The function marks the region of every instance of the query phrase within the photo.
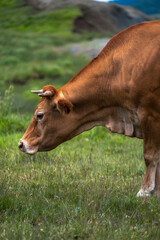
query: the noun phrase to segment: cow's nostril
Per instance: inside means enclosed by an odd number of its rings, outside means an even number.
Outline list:
[[[19,149],[22,150],[23,148],[23,142],[21,140],[19,143]]]

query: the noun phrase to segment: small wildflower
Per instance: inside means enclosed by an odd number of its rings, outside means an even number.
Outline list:
[[[144,198],[142,201],[142,204],[146,204],[146,200]]]

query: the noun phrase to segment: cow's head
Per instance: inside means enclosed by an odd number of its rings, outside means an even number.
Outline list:
[[[28,128],[19,143],[19,149],[25,153],[32,154],[36,153],[38,151],[47,151],[53,149],[61,143],[69,139],[69,134],[72,130],[73,126],[73,122],[72,110],[73,106],[71,102],[65,98],[61,90],[56,90],[53,86],[49,85],[48,86],[44,86],[42,90],[36,91],[31,91],[37,94],[42,98],[35,110],[34,116]]]

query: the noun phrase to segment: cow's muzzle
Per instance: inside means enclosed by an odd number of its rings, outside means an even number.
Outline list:
[[[23,152],[27,151],[25,149],[25,145],[23,141],[21,139],[18,144],[19,149]]]
[[[29,154],[35,154],[36,153],[38,149],[30,149],[27,142],[24,140],[20,139],[19,143],[18,144],[19,149],[23,152]]]

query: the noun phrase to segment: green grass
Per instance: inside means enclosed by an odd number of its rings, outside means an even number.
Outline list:
[[[76,8],[72,8],[68,9],[68,8],[63,9],[52,12],[47,11],[43,12],[33,12],[33,10],[29,7],[26,7],[22,8],[18,8],[20,9],[15,8],[11,8],[1,11],[0,16],[1,21],[0,24],[0,28],[6,29],[10,29],[20,31],[25,31],[43,33],[49,33],[57,35],[63,37],[71,35],[72,30],[73,26],[73,21],[76,16],[80,15],[80,11]]]
[[[136,194],[140,187],[144,173],[144,166],[142,146],[142,140],[133,139],[116,134],[112,134],[101,127],[97,127],[61,145],[51,152],[43,153],[39,153],[34,156],[25,155],[18,150],[18,143],[33,116],[30,114],[16,114],[12,109],[12,99],[14,95],[14,91],[11,86],[5,93],[3,98],[0,102],[0,202],[0,239],[29,239],[40,239],[44,240],[53,239],[99,239],[103,240],[112,239],[159,239],[160,213],[159,199],[155,197],[145,198],[146,202],[143,202],[144,198],[136,198]]]
[[[101,127],[97,127],[61,145],[51,152],[43,153],[39,153],[34,156],[25,155],[18,150],[18,143],[29,123],[33,114],[20,114],[13,111],[13,98],[15,91],[11,86],[1,98],[0,105],[0,239],[16,239],[28,239],[26,240],[39,239],[45,240],[52,239],[99,239],[103,240],[112,239],[159,239],[160,213],[159,199],[155,197],[145,198],[146,202],[143,202],[144,198],[136,198],[136,194],[140,187],[144,173],[144,166],[142,146],[142,140],[133,139],[116,134],[112,134]]]
[[[52,152],[46,153],[39,153],[35,156],[30,157],[19,152],[17,148],[17,142],[23,133],[14,133],[1,136],[0,149],[0,187],[0,239],[109,239],[158,239],[160,222],[160,211],[159,200],[153,197],[147,199],[145,204],[141,203],[143,199],[139,199],[135,197],[137,191],[139,190],[144,170],[142,150],[142,141],[121,136],[107,132],[102,128],[96,128],[91,131],[87,132],[60,146]]]
[[[0,3],[0,8],[4,10],[10,8],[21,7],[25,4],[25,0],[1,0]]]

